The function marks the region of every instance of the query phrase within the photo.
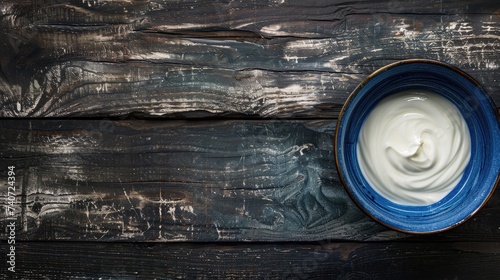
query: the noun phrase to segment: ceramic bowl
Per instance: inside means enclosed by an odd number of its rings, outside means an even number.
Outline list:
[[[340,177],[349,194],[359,207],[375,220],[391,228],[408,233],[431,233],[446,230],[463,223],[480,209],[488,201],[500,179],[500,119],[495,104],[483,88],[472,77],[455,67],[433,60],[412,59],[398,62],[388,65],[376,71],[362,82],[349,97],[342,110],[337,124],[334,143],[336,163]],[[378,194],[370,185],[364,177],[357,161],[357,148],[358,137],[364,120],[381,99],[395,93],[413,89],[434,92],[448,99],[459,109],[468,125],[471,139],[471,158],[460,181],[451,192],[438,202],[425,206],[412,206],[395,203]]]

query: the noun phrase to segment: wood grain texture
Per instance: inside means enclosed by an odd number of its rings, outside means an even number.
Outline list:
[[[0,274],[5,279],[117,279],[122,280],[147,279],[316,279],[496,279],[500,273],[500,246],[499,242],[489,243],[447,242],[425,243],[340,243],[324,241],[318,243],[272,244],[267,243],[225,244],[180,244],[138,243],[118,244],[114,243],[30,242],[18,245],[18,257],[20,261],[16,268],[16,278],[5,278],[14,275],[7,272],[3,265]],[[6,249],[4,243],[0,249]]]
[[[68,239],[75,240],[155,240],[159,241],[306,240],[349,237],[355,239],[364,239],[385,231],[358,210],[342,189],[333,162],[332,121],[289,122],[285,121],[198,121],[194,122],[65,120],[2,120],[1,125],[0,150],[2,171],[11,165],[16,166],[25,201],[27,230],[19,235],[18,239],[33,240]],[[2,195],[6,197],[6,190],[2,189]]]
[[[408,238],[408,235],[397,233],[377,224],[358,209],[344,191],[335,168],[333,150],[334,123],[329,120],[289,121],[238,121],[84,120],[48,120],[12,119],[0,121],[0,171],[7,173],[7,166],[16,166],[18,182],[18,203],[24,202],[17,213],[24,213],[18,220],[23,224],[17,236],[18,240],[143,241],[311,241],[324,239],[351,240],[388,240]],[[500,241],[500,197],[497,191],[491,200],[472,220],[453,230],[439,235],[433,235],[432,240],[481,241]],[[0,227],[5,227],[6,188],[0,191],[1,200]],[[6,185],[6,176],[0,176],[0,184]]]
[[[423,58],[436,59],[455,65],[468,72],[482,83],[500,107],[500,63],[499,59],[500,35],[500,4],[493,1],[435,1],[431,3],[388,1],[275,1],[85,1],[7,1],[0,3],[0,36],[8,39],[1,42],[0,117],[15,117],[120,116],[129,114],[152,117],[250,116],[272,118],[335,118],[349,93],[371,72],[388,63],[407,58]]]

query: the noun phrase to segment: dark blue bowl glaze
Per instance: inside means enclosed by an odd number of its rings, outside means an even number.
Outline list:
[[[492,194],[500,179],[500,129],[498,112],[494,103],[484,89],[471,77],[457,68],[432,60],[413,59],[397,62],[381,68],[364,80],[351,95],[342,110],[336,127],[335,142],[336,164],[341,178],[353,200],[370,216],[381,223],[396,230],[411,233],[429,233],[442,231],[456,226],[469,218],[483,206]],[[386,96],[409,89],[417,89],[429,91],[439,94],[454,103],[462,114],[468,125],[471,138],[471,159],[459,184],[442,200],[427,206],[411,206],[394,203],[381,196],[368,184],[361,171],[357,159],[357,147],[358,138],[363,122],[377,103]]]

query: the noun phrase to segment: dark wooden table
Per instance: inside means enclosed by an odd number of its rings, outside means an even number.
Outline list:
[[[357,208],[340,184],[334,161],[333,135],[338,114],[349,93],[371,72],[389,63],[407,58],[425,58],[443,61],[465,70],[483,85],[500,108],[500,3],[496,1],[361,1],[233,0],[227,1],[183,0],[0,0],[0,170],[2,279],[209,279],[213,278],[308,279],[498,279],[500,272],[500,194],[498,190],[485,207],[466,223],[443,233],[421,236],[398,233],[376,223]],[[10,213],[15,217],[15,273],[8,271],[9,233]],[[8,166],[15,166],[16,188],[14,194],[8,194]],[[15,211],[8,212],[10,196],[15,196]]]

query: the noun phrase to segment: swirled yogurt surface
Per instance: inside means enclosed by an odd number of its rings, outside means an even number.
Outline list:
[[[374,107],[363,124],[358,138],[357,151],[358,162],[363,175],[375,191],[392,202],[407,205],[423,206],[437,202],[446,196],[459,182],[470,159],[470,136],[468,127],[463,117],[456,107],[448,100],[432,92],[411,90],[394,94],[385,98]]]

